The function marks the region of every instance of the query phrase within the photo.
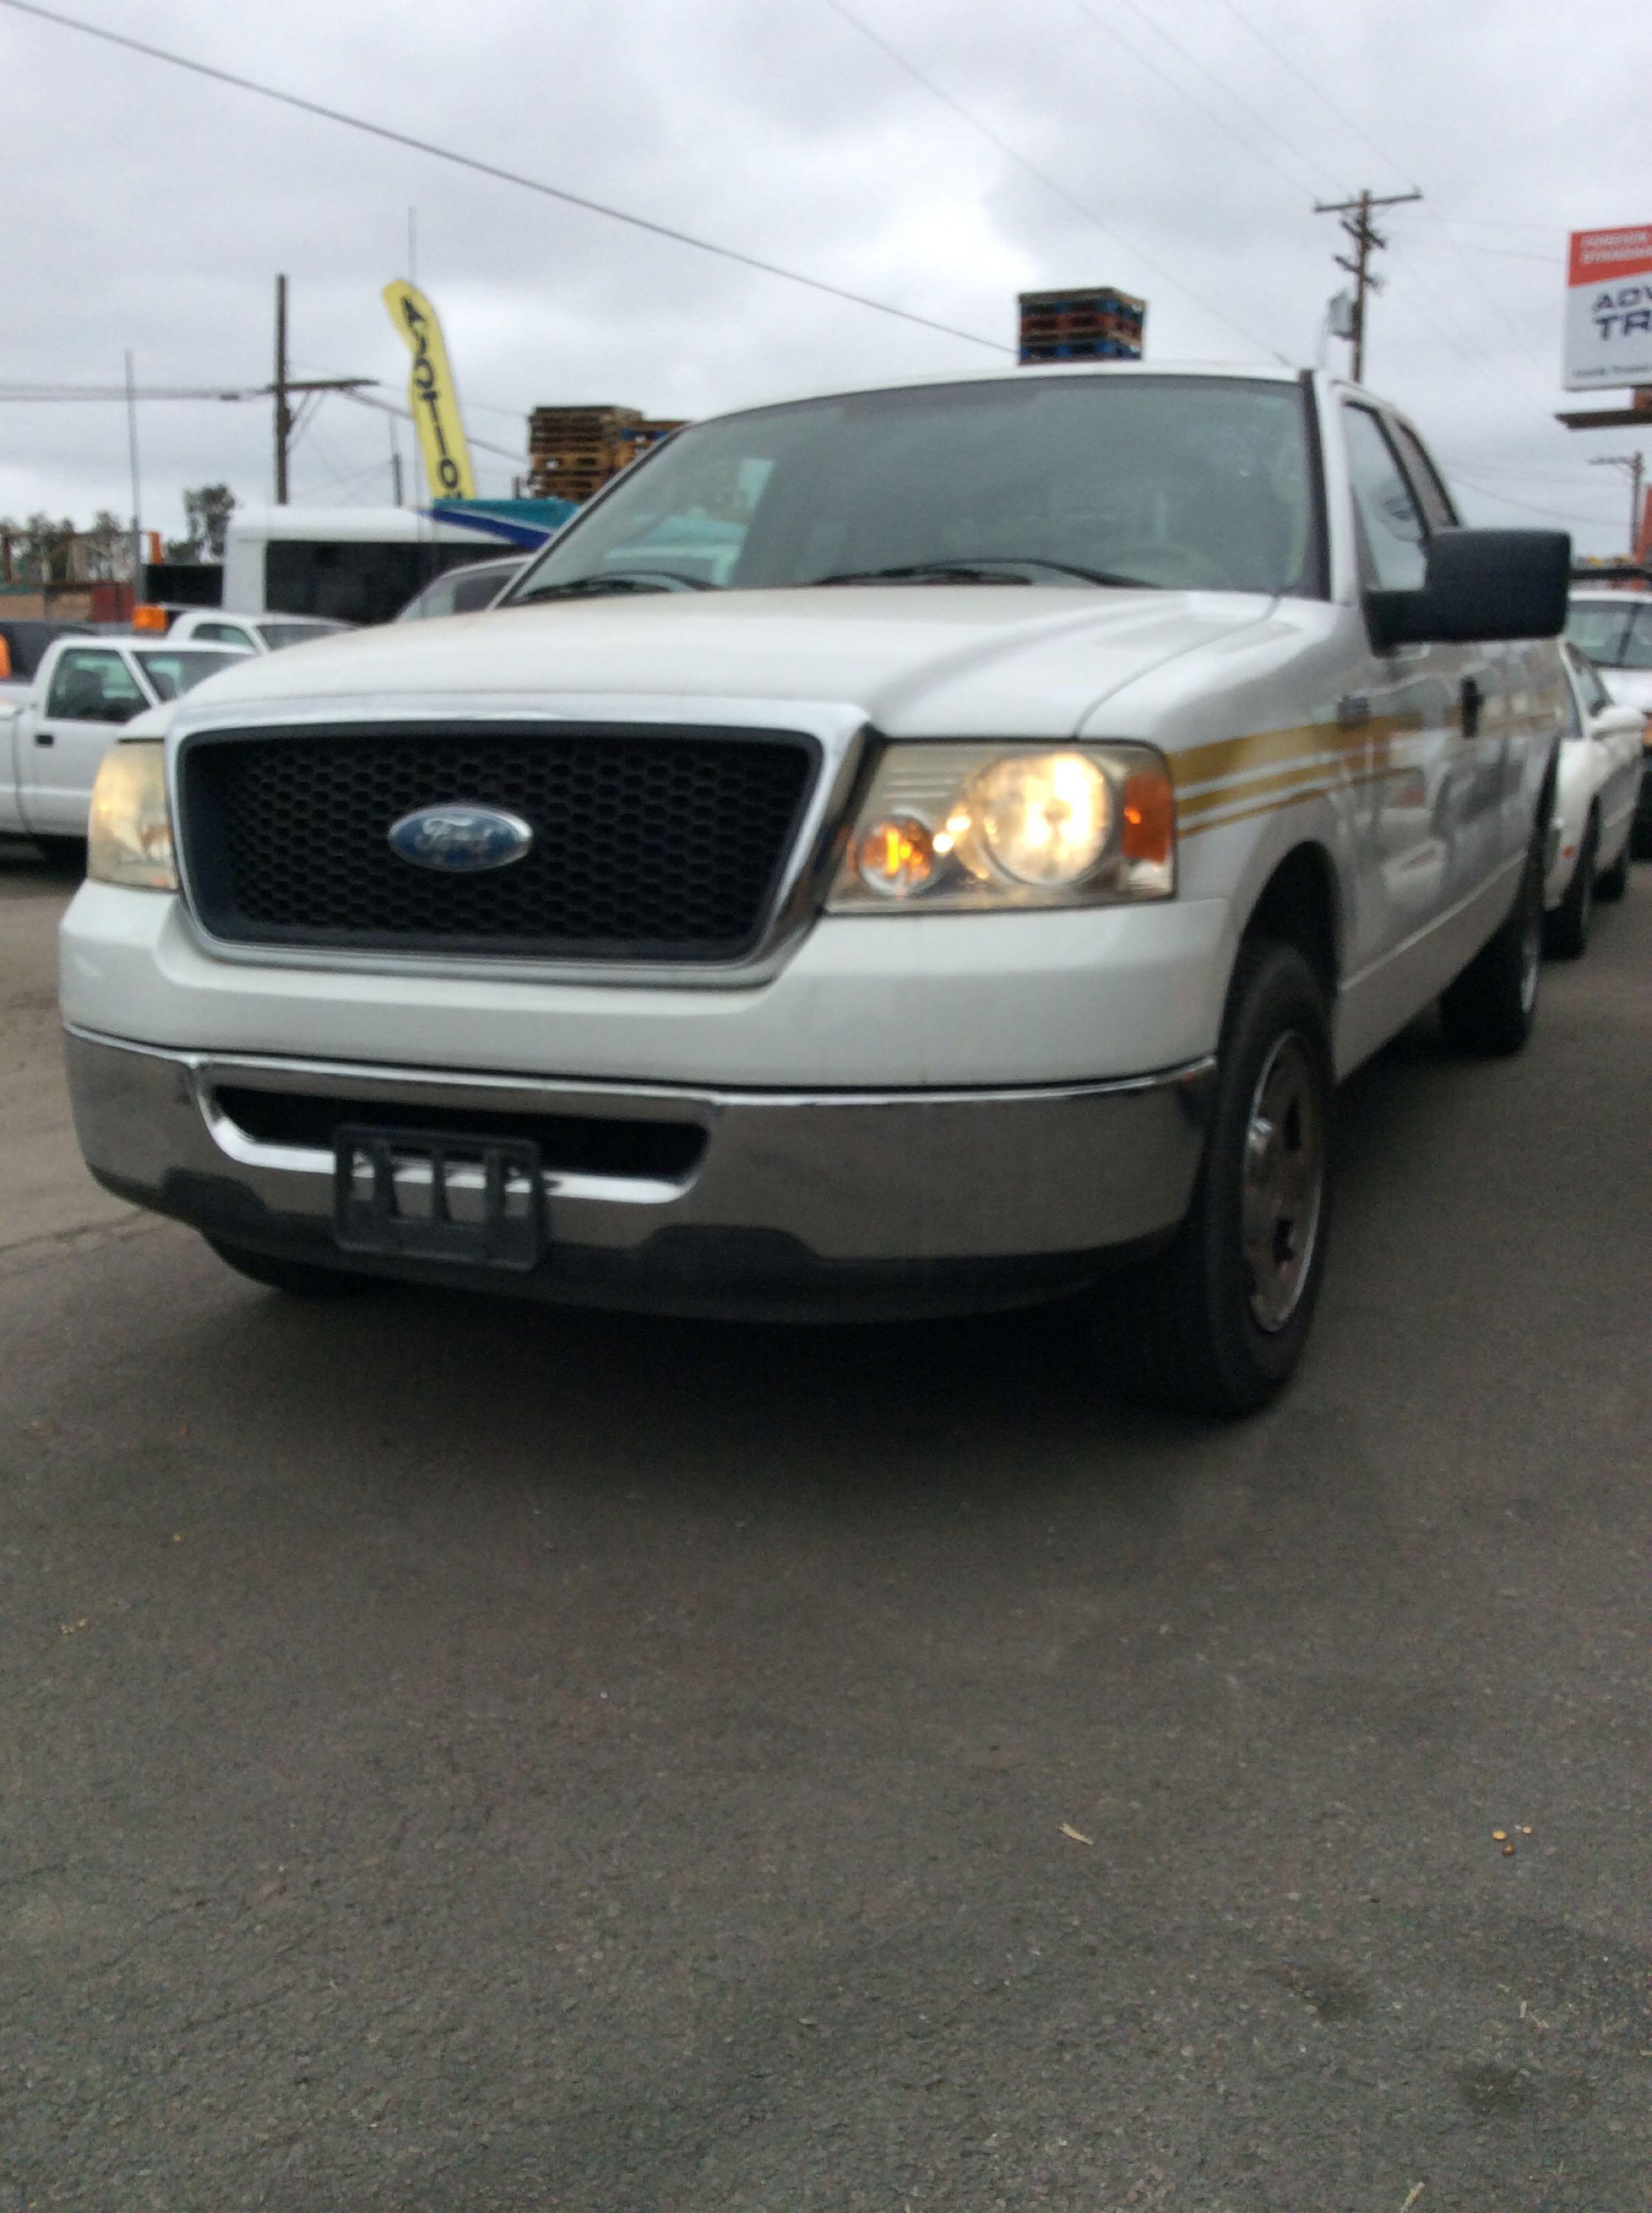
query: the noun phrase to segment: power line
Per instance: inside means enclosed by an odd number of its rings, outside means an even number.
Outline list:
[[[1469,250],[1475,258],[1493,258],[1539,263],[1551,268],[1565,267],[1565,257],[1551,254],[1540,254],[1514,249],[1490,247],[1475,244]],[[1431,218],[1437,223],[1442,223],[1442,218]]]
[[[1245,339],[1246,343],[1283,362],[1287,357],[1241,326],[1222,310],[1203,300],[1138,246],[1132,244],[1063,185],[1023,154],[990,124],[942,88],[917,65],[839,0],[825,0],[823,3],[978,134],[1065,203],[1097,229],[1195,305]],[[4,0],[4,4],[19,4],[19,0]]]
[[[125,400],[128,394],[125,385],[87,386],[46,384],[0,383],[0,402],[16,401],[34,404]],[[268,385],[252,387],[136,386],[132,396],[146,401],[165,399],[237,401],[268,398],[271,388]]]
[[[1272,41],[1233,0],[1219,0],[1226,10],[1277,61],[1308,89],[1344,128],[1353,132],[1385,166],[1403,175],[1407,172],[1353,118],[1327,94],[1288,52]],[[1449,249],[1458,254],[1481,295],[1518,344],[1523,337],[1462,249],[1444,229],[1444,219],[1429,210],[1423,219],[1441,228]]]
[[[1594,527],[1611,527],[1607,519],[1598,515],[1584,515],[1518,499],[1454,472],[1454,482],[1503,504],[1550,519],[1571,521]]]
[[[1404,175],[1404,170],[1378,145],[1353,118],[1334,102],[1284,50],[1274,44],[1232,0],[1219,0],[1227,11],[1260,45],[1327,108],[1343,127],[1356,135],[1384,165]],[[1415,179],[1407,180],[1414,187]]]
[[[655,235],[838,299],[1005,355],[1014,351],[1004,344],[703,238],[390,127],[46,8],[34,0],[0,0],[0,5],[307,113]]]
[[[1135,0],[1118,0],[1131,14],[1173,48],[1187,65],[1199,73],[1265,134],[1279,144],[1310,174],[1320,168],[1320,163],[1284,136],[1273,121],[1247,102],[1236,91]]]
[[[1116,27],[1097,14],[1088,0],[1070,0],[1070,4],[1097,29],[1119,46],[1144,68],[1189,102],[1216,126],[1268,168],[1295,193],[1304,189],[1301,180],[1292,176],[1234,128],[1222,116],[1173,77],[1125,38]]]
[[[357,404],[409,423],[417,421],[410,411],[394,403],[363,392],[352,392],[342,395]],[[467,433],[467,442],[472,446],[521,466],[530,458],[523,450],[509,448],[475,436]]]

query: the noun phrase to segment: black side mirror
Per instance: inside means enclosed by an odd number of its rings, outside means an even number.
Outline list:
[[[1371,640],[1380,651],[1406,643],[1466,643],[1558,637],[1565,626],[1572,546],[1569,533],[1540,530],[1458,528],[1441,531],[1427,540],[1425,582],[1418,591],[1368,591],[1364,599]]]

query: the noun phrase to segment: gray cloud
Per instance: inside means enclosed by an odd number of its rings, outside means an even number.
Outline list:
[[[1161,358],[1247,358],[1234,322],[1293,359],[1313,359],[1332,269],[1333,226],[1311,198],[1422,184],[1427,201],[1390,218],[1389,288],[1374,308],[1369,379],[1408,406],[1441,450],[1475,520],[1567,519],[1587,551],[1616,547],[1627,504],[1615,474],[1587,464],[1622,441],[1573,436],[1557,426],[1562,260],[1569,228],[1638,221],[1652,21],[1609,2],[1582,16],[1531,0],[1369,0],[1332,11],[1285,0],[1190,0],[1172,14],[1149,0],[845,0],[856,15],[1098,218],[1090,222],[969,126],[820,0],[472,0],[462,9],[386,0],[222,8],[207,0],[64,0],[70,12],[1008,342],[1018,288],[1105,279],[1149,297],[1149,352]],[[614,399],[661,414],[691,413],[834,380],[990,364],[991,356],[0,9],[8,185],[0,252],[6,381],[116,381],[128,347],[145,382],[257,381],[269,373],[271,277],[283,269],[293,283],[293,352],[304,372],[373,375],[399,398],[406,361],[377,295],[407,265],[406,209],[418,208],[418,277],[441,308],[473,432],[514,447],[535,402]],[[119,407],[0,405],[0,512],[127,508],[125,422]],[[145,521],[175,531],[182,485],[223,477],[250,499],[270,488],[268,408],[153,403],[142,410]],[[296,494],[307,501],[387,497],[389,434],[383,418],[329,399],[297,448]],[[1331,96],[1341,120],[1250,33],[1242,14]],[[484,489],[505,489],[510,464],[481,456]]]

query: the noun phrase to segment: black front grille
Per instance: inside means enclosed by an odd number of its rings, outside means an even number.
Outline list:
[[[180,765],[180,832],[191,893],[204,927],[226,941],[262,944],[629,961],[731,961],[748,954],[762,936],[801,824],[819,758],[813,741],[795,733],[490,726],[454,729],[424,726],[203,735],[185,743]],[[400,818],[425,806],[466,803],[509,810],[531,825],[535,840],[526,858],[481,874],[441,873],[405,862],[390,847],[387,832]]]

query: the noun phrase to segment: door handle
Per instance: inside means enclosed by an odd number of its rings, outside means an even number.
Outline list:
[[[1481,710],[1484,704],[1485,696],[1474,677],[1469,676],[1463,680],[1460,693],[1462,735],[1466,739],[1475,738],[1478,733]]]
[[[52,747],[55,742],[55,734],[50,731],[36,730],[34,741],[36,745],[41,747]]]

